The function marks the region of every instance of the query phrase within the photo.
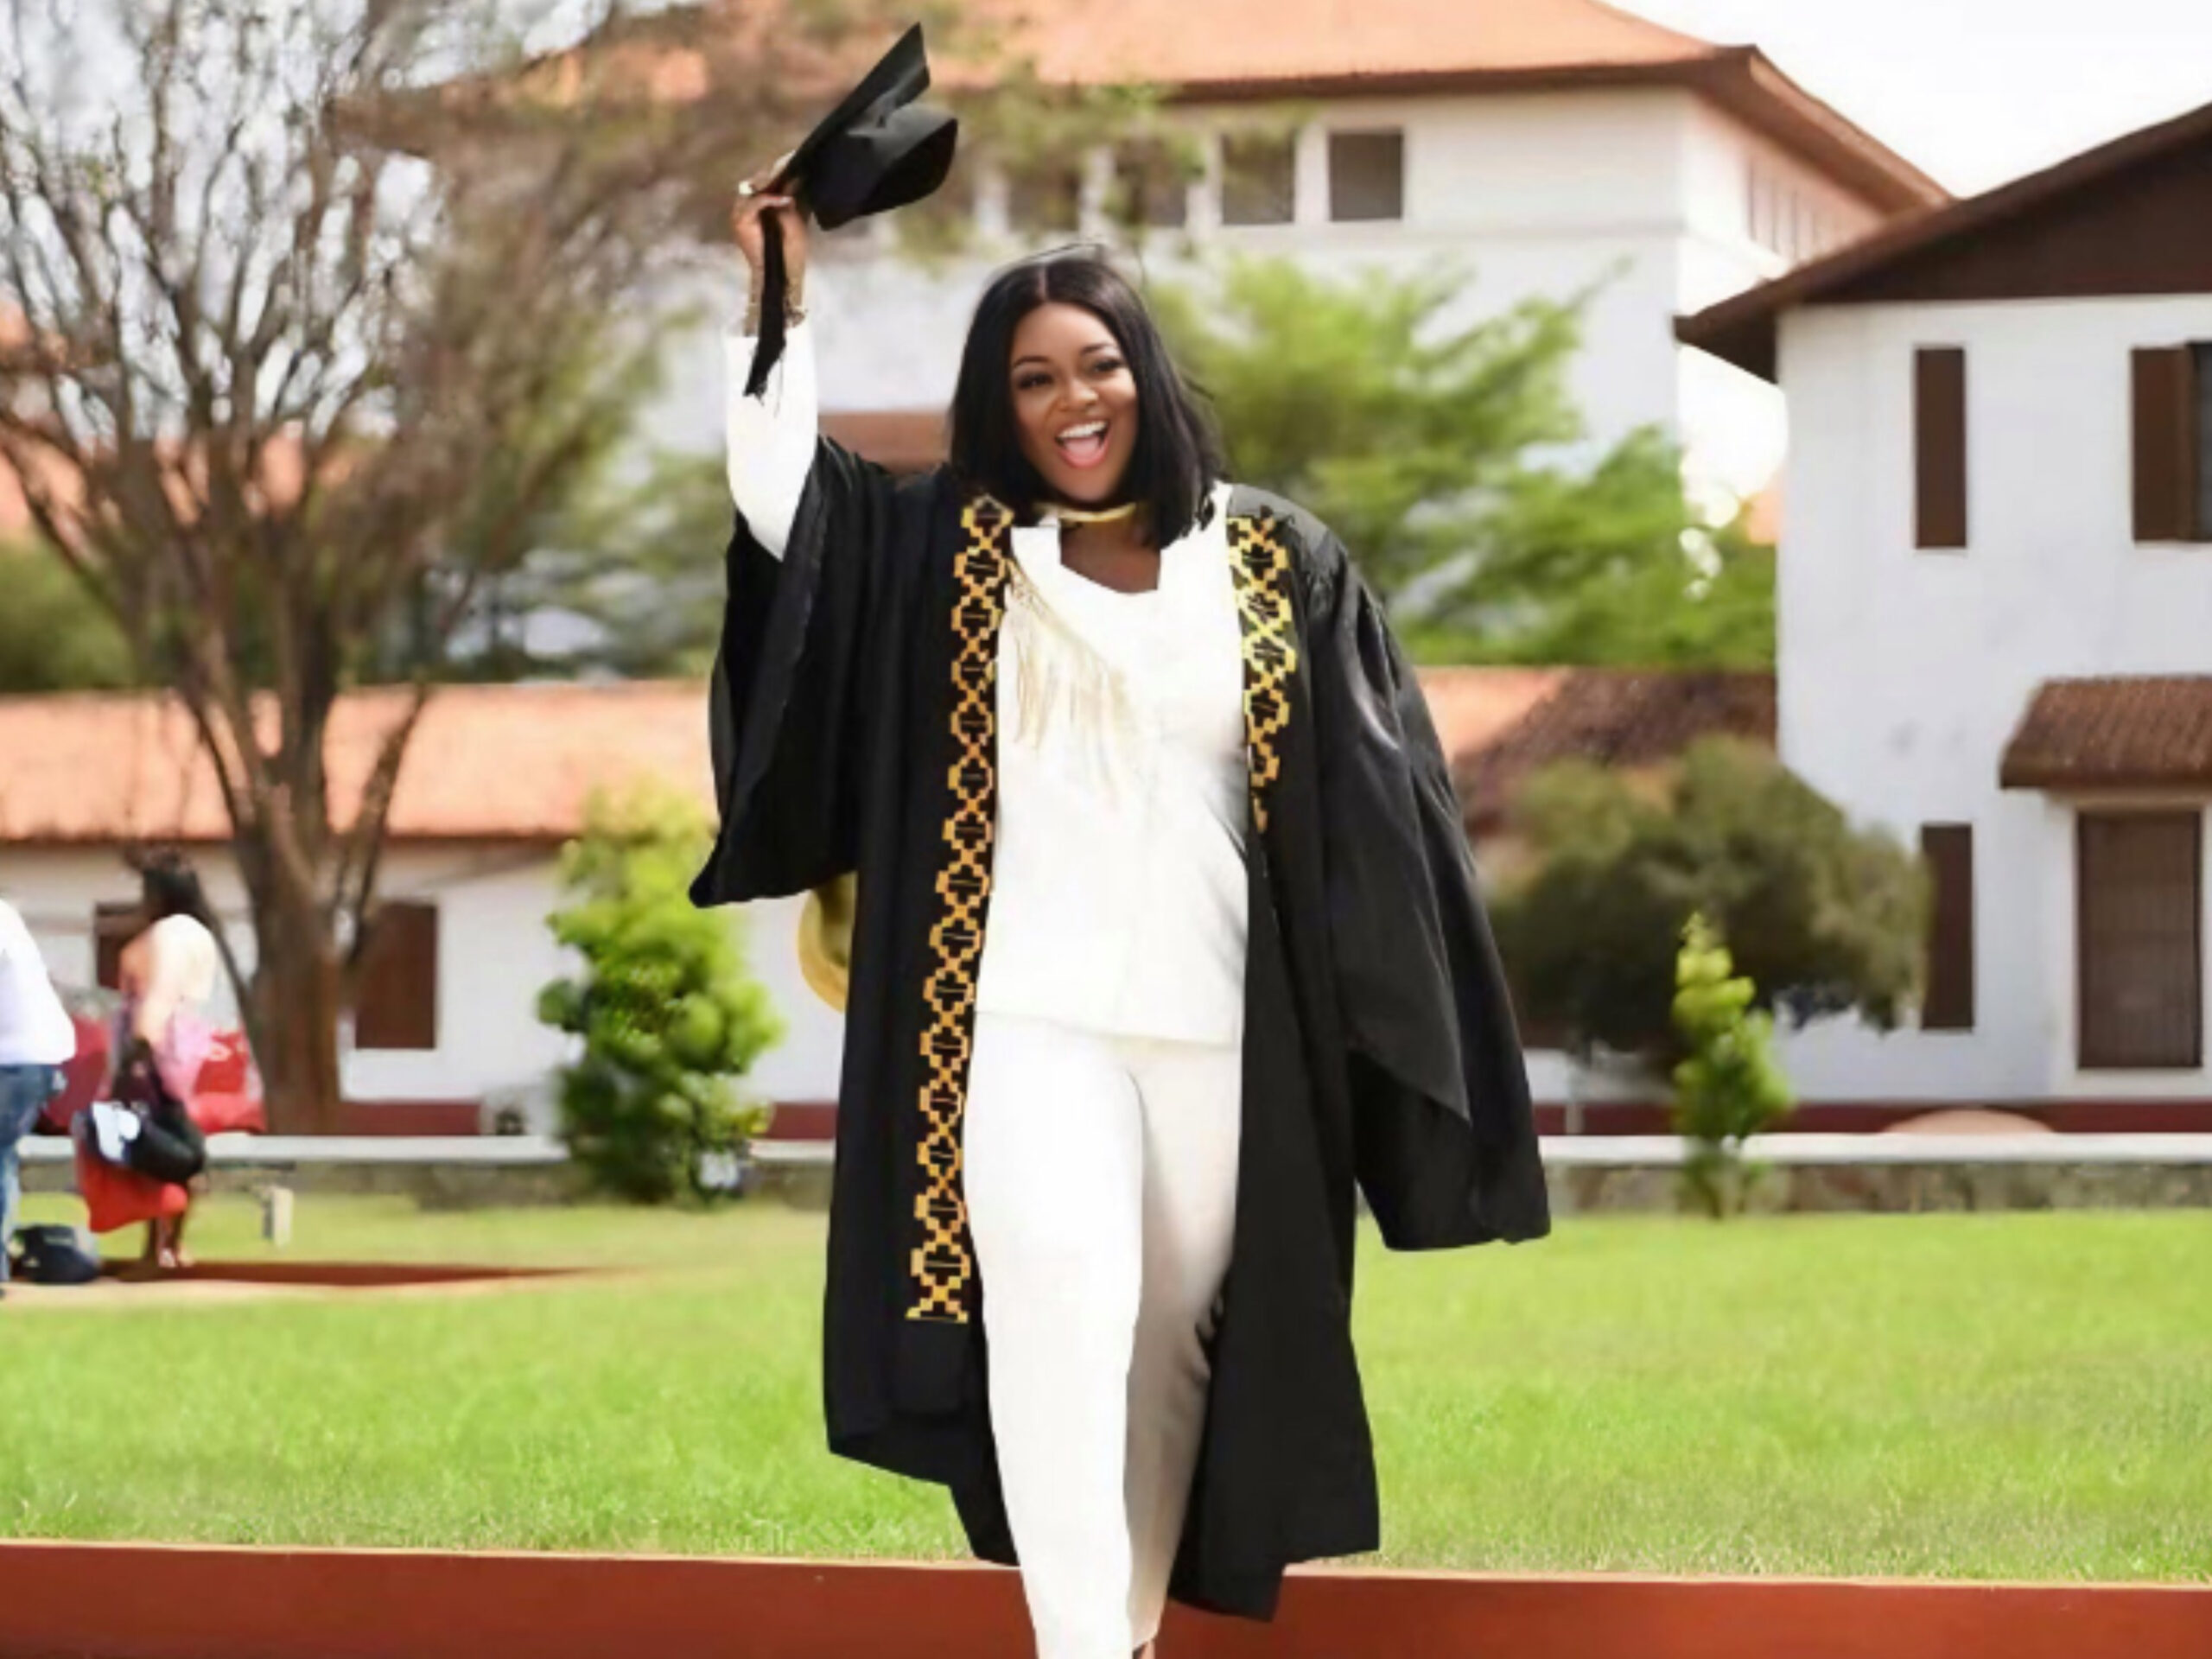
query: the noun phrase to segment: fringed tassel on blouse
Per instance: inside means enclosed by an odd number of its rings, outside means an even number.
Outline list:
[[[1051,605],[1017,561],[1010,569],[1007,626],[1015,655],[1020,717],[1014,741],[1039,747],[1056,722],[1065,727],[1063,740],[1076,744],[1084,760],[1110,789],[1116,785],[1127,739],[1134,734],[1134,710],[1123,673],[1101,656]]]

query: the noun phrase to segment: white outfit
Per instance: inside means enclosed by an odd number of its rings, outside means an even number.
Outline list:
[[[15,906],[0,900],[0,1065],[60,1066],[74,1058],[77,1047],[74,1027],[53,986],[35,942]]]
[[[1159,588],[1145,594],[1116,594],[1064,568],[1057,522],[1016,528],[997,679],[998,817],[963,1135],[963,1183],[980,1272],[999,1470],[1041,1659],[1122,1659],[1156,1633],[1204,1421],[1212,1308],[1230,1256],[1236,1178],[1248,893],[1242,839],[1247,786],[1241,644],[1223,489],[1207,521],[1162,550]],[[728,472],[734,499],[753,538],[773,555],[783,552],[816,447],[818,416],[811,334],[804,321],[793,329],[763,399],[741,394],[753,342],[728,339]]]
[[[156,921],[148,931],[149,962],[156,964],[184,1007],[196,1012],[213,996],[220,965],[219,949],[211,930],[195,917],[177,912]]]

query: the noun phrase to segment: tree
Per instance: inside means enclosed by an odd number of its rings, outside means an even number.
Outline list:
[[[1701,913],[1694,913],[1682,928],[1672,1015],[1686,1055],[1674,1068],[1675,1130],[1691,1144],[1682,1173],[1684,1193],[1713,1220],[1742,1211],[1764,1170],[1741,1157],[1746,1138],[1766,1131],[1788,1115],[1794,1103],[1789,1084],[1772,1051],[1772,1015],[1751,1007],[1756,994],[1751,980],[1735,975],[1730,950],[1718,932]]]
[[[1688,750],[1671,785],[1659,792],[1584,762],[1562,763],[1532,779],[1516,810],[1516,827],[1527,836],[1534,868],[1496,896],[1492,909],[1500,946],[1522,1014],[1533,1024],[1563,1033],[1567,1047],[1586,1056],[1605,1050],[1665,1065],[1681,1056],[1673,1013],[1677,944],[1691,915],[1702,912],[1730,943],[1734,966],[1756,985],[1756,1003],[1800,1022],[1853,1009],[1886,1029],[1916,991],[1927,899],[1918,861],[1885,830],[1853,830],[1841,813],[1758,747],[1730,739],[1706,739]]]
[[[1717,667],[1770,662],[1772,563],[1736,534],[1712,532],[1684,499],[1678,451],[1653,428],[1631,432],[1585,474],[1565,471],[1544,455],[1585,435],[1566,382],[1591,291],[1560,303],[1535,298],[1472,323],[1454,321],[1467,280],[1452,271],[1327,281],[1284,259],[1231,261],[1213,290],[1170,289],[1160,297],[1163,320],[1181,359],[1215,402],[1239,477],[1306,504],[1344,537],[1418,658]]]
[[[548,918],[557,939],[582,955],[584,976],[549,983],[539,996],[540,1019],[583,1039],[582,1053],[560,1078],[562,1133],[579,1166],[595,1184],[637,1202],[711,1196],[707,1168],[766,1127],[766,1109],[736,1103],[728,1084],[783,1034],[764,987],[747,976],[737,933],[727,914],[693,906],[687,889],[712,840],[707,817],[692,799],[667,788],[639,787],[619,801],[596,793],[588,806],[586,834],[563,850],[563,880],[571,901]]]
[[[702,95],[671,105],[637,66],[661,19],[621,17],[607,0],[585,21],[593,50],[524,58],[525,35],[500,0],[0,0],[0,459],[23,486],[35,525],[129,641],[137,676],[180,698],[215,770],[257,935],[257,969],[240,999],[279,1129],[327,1128],[338,1107],[337,1020],[373,915],[379,852],[395,779],[443,650],[470,617],[484,578],[510,566],[606,433],[653,343],[638,297],[691,243],[702,196],[724,199],[733,156],[757,156],[794,127],[853,8],[704,41],[694,59]],[[393,639],[408,642],[397,671],[413,688],[346,819],[334,818],[323,744],[334,700],[349,683],[391,671]]]
[[[122,688],[133,684],[135,667],[128,641],[111,619],[60,561],[35,544],[0,545],[0,582],[5,584],[9,602],[0,608],[0,696]]]

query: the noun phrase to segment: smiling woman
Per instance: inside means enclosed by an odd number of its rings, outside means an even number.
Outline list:
[[[808,891],[855,875],[824,1322],[825,1402],[834,1452],[949,1486],[975,1551],[1020,1567],[1040,1659],[1117,1659],[1151,1643],[1167,1599],[1255,1618],[1272,1616],[1287,1563],[1377,1547],[1376,1471],[1349,1324],[1356,1182],[1395,1249],[1539,1237],[1549,1224],[1520,1052],[1444,761],[1412,670],[1339,543],[1293,504],[1227,481],[1212,429],[1135,291],[1100,253],[1077,249],[1012,266],[988,285],[963,349],[945,468],[899,482],[819,433],[810,325],[792,315],[785,352],[754,395],[755,339],[729,340],[729,479],[738,514],[711,707],[721,828],[692,895],[702,905]],[[798,204],[758,192],[738,206],[736,237],[757,270],[760,216],[776,214],[794,274],[806,269]]]
[[[979,303],[965,350],[952,410],[950,450],[953,470],[997,497],[1058,518],[1067,529],[1069,564],[1081,569],[1093,554],[1110,566],[1170,545],[1192,529],[1223,468],[1217,442],[1205,413],[1181,379],[1141,299],[1102,257],[1060,252],[1012,267],[995,277]],[[1098,509],[1118,510],[1112,518],[1093,518]]]

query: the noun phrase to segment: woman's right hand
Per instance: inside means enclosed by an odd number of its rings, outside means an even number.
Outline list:
[[[773,214],[780,228],[789,290],[795,303],[802,290],[807,253],[806,215],[791,195],[769,193],[767,187],[790,159],[788,155],[750,175],[747,181],[756,194],[737,195],[730,213],[733,237],[750,267],[757,296],[765,256],[764,216]]]

